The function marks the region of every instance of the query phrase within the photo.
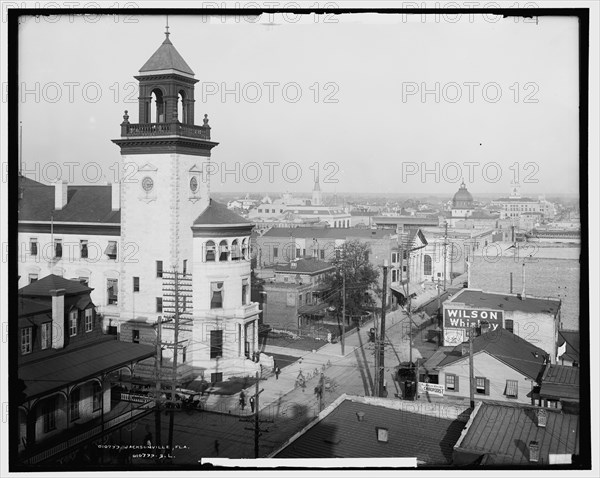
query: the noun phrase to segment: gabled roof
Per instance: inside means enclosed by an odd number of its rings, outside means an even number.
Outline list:
[[[486,353],[533,380],[537,380],[543,368],[546,352],[505,329],[500,328],[493,332],[486,332],[473,339],[473,355],[482,352]],[[462,350],[463,344],[458,344],[444,359],[439,362],[437,368],[441,368],[461,360],[468,360],[468,355],[462,356]]]
[[[167,33],[167,36],[162,44],[140,69],[140,73],[157,71],[174,70],[193,76],[194,73],[170,41]]]
[[[314,259],[301,259],[294,262],[296,265],[292,268],[292,263],[278,264],[274,267],[276,272],[307,274],[322,272],[333,269],[335,267],[330,263]]]
[[[47,276],[19,289],[19,295],[34,297],[51,297],[50,290],[65,289],[65,295],[77,295],[86,293],[90,293],[93,289],[85,285],[78,281],[69,280],[55,274],[51,274]]]
[[[539,392],[541,398],[563,399],[579,400],[579,367],[566,366],[555,364],[551,364],[546,369],[543,375],[541,387]]]
[[[112,211],[111,185],[72,185],[67,187],[67,203],[62,210],[55,210],[55,186],[43,184],[21,176],[19,182],[23,195],[19,202],[19,221],[38,221],[102,223],[120,224],[120,210]]]
[[[206,208],[196,219],[192,225],[197,226],[233,225],[253,226],[251,222],[234,212],[228,209],[226,205],[223,204],[210,199],[209,204]]]

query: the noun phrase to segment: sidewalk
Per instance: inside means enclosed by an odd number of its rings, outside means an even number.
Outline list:
[[[341,342],[326,344],[315,352],[274,346],[268,346],[264,349],[266,354],[273,354],[296,355],[300,357],[297,361],[283,368],[277,379],[270,369],[266,374],[266,378],[259,381],[259,391],[261,390],[259,401],[260,411],[272,405],[279,406],[283,397],[297,389],[296,383],[300,370],[304,376],[306,385],[305,392],[312,396],[321,372],[326,370],[333,365],[340,364],[345,358],[354,359],[355,351],[368,343],[367,333],[370,328],[376,326],[373,319],[346,336],[343,356]],[[248,401],[250,397],[256,393],[256,386],[254,385],[243,390],[246,397],[246,406],[243,411],[239,404],[239,393],[230,396],[213,394],[203,397],[204,409],[213,412],[243,416],[252,415]],[[386,330],[399,324],[406,319],[401,309],[386,313]],[[415,348],[414,352],[417,357],[419,353]]]

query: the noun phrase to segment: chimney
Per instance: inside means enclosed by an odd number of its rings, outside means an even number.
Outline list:
[[[111,184],[111,203],[112,211],[118,211],[121,209],[120,190],[121,190],[119,182],[114,182],[112,183]]]
[[[52,297],[52,349],[62,349],[64,346],[65,320],[64,301],[65,289],[58,289],[49,291]]]
[[[539,458],[539,443],[536,441],[530,441],[529,444],[529,461],[532,462],[538,462]]]
[[[545,409],[541,408],[537,411],[537,424],[539,428],[545,428],[546,426],[547,421],[548,413]]]
[[[67,194],[67,190],[68,186],[66,181],[60,180],[54,183],[55,189],[55,210],[62,210],[67,203],[68,198]]]

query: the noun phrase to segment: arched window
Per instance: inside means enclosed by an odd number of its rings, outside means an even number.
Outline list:
[[[163,95],[161,90],[158,88],[152,91],[152,101],[155,107],[154,108],[150,107],[151,115],[151,123],[161,123],[165,121],[165,104],[163,99]]]
[[[178,95],[177,108],[177,117],[179,122],[182,123],[187,123],[187,110],[185,102],[185,94],[183,90],[180,90]]]
[[[242,242],[242,249],[241,251],[242,257],[245,260],[249,259],[248,258],[248,250],[247,239],[244,238]]]
[[[205,262],[214,262],[216,259],[216,247],[214,242],[212,241],[207,241],[206,245]]]
[[[222,240],[219,245],[219,261],[228,261],[229,259],[229,248],[226,240]]]
[[[432,273],[432,259],[430,255],[425,255],[424,258],[424,275],[428,276],[433,274]]]
[[[231,250],[231,254],[232,260],[236,261],[241,259],[241,253],[238,241],[236,238],[232,243]]]

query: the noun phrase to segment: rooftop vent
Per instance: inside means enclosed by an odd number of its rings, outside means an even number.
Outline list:
[[[361,411],[356,413],[358,421],[360,422],[364,421],[364,419],[365,413]]]

